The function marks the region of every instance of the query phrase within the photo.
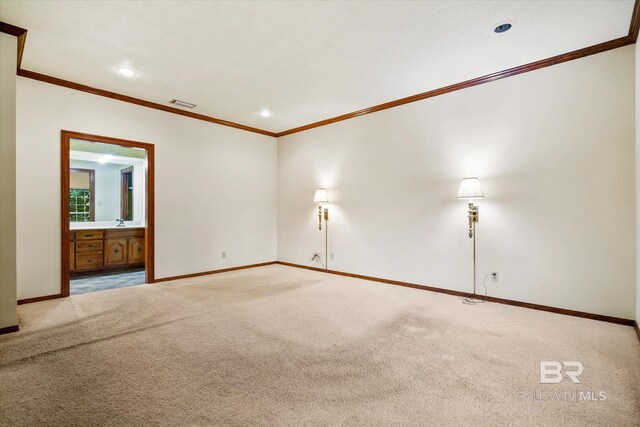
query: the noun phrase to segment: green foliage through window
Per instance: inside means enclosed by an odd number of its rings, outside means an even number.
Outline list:
[[[90,190],[86,189],[70,189],[70,200],[69,204],[70,220],[72,222],[87,222],[91,221],[90,202]]]

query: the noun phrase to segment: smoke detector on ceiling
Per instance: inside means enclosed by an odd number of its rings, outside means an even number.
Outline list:
[[[194,104],[187,102],[174,99],[173,99],[168,103],[173,104],[182,107],[192,109],[196,107],[196,104]]]

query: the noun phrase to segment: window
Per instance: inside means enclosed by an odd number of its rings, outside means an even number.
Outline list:
[[[88,169],[70,169],[70,189],[69,206],[70,222],[86,222],[95,221],[95,207],[94,203],[95,197],[95,171]]]
[[[70,221],[75,222],[86,222],[91,221],[91,215],[92,213],[90,203],[90,190],[86,189],[70,189]]]

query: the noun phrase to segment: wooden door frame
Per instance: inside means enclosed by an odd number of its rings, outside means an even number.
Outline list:
[[[155,180],[154,151],[154,145],[152,144],[78,132],[62,130],[61,135],[61,297],[68,297],[70,293],[70,258],[69,254],[70,236],[69,206],[70,146],[71,139],[77,139],[108,144],[145,149],[147,154],[146,180],[146,214],[145,237],[145,269],[146,283],[153,283],[155,279],[154,260],[155,230],[154,215],[155,199],[154,184]]]
[[[128,189],[125,189],[125,174],[133,174],[133,166],[131,166],[120,170],[121,181],[120,182],[121,186],[120,190],[120,218],[123,219],[128,216],[126,213],[128,210]]]

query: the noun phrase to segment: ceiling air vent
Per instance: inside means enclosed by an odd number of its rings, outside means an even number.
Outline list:
[[[196,107],[196,104],[194,104],[187,102],[174,99],[173,99],[168,103],[173,104],[182,107],[192,109]]]

